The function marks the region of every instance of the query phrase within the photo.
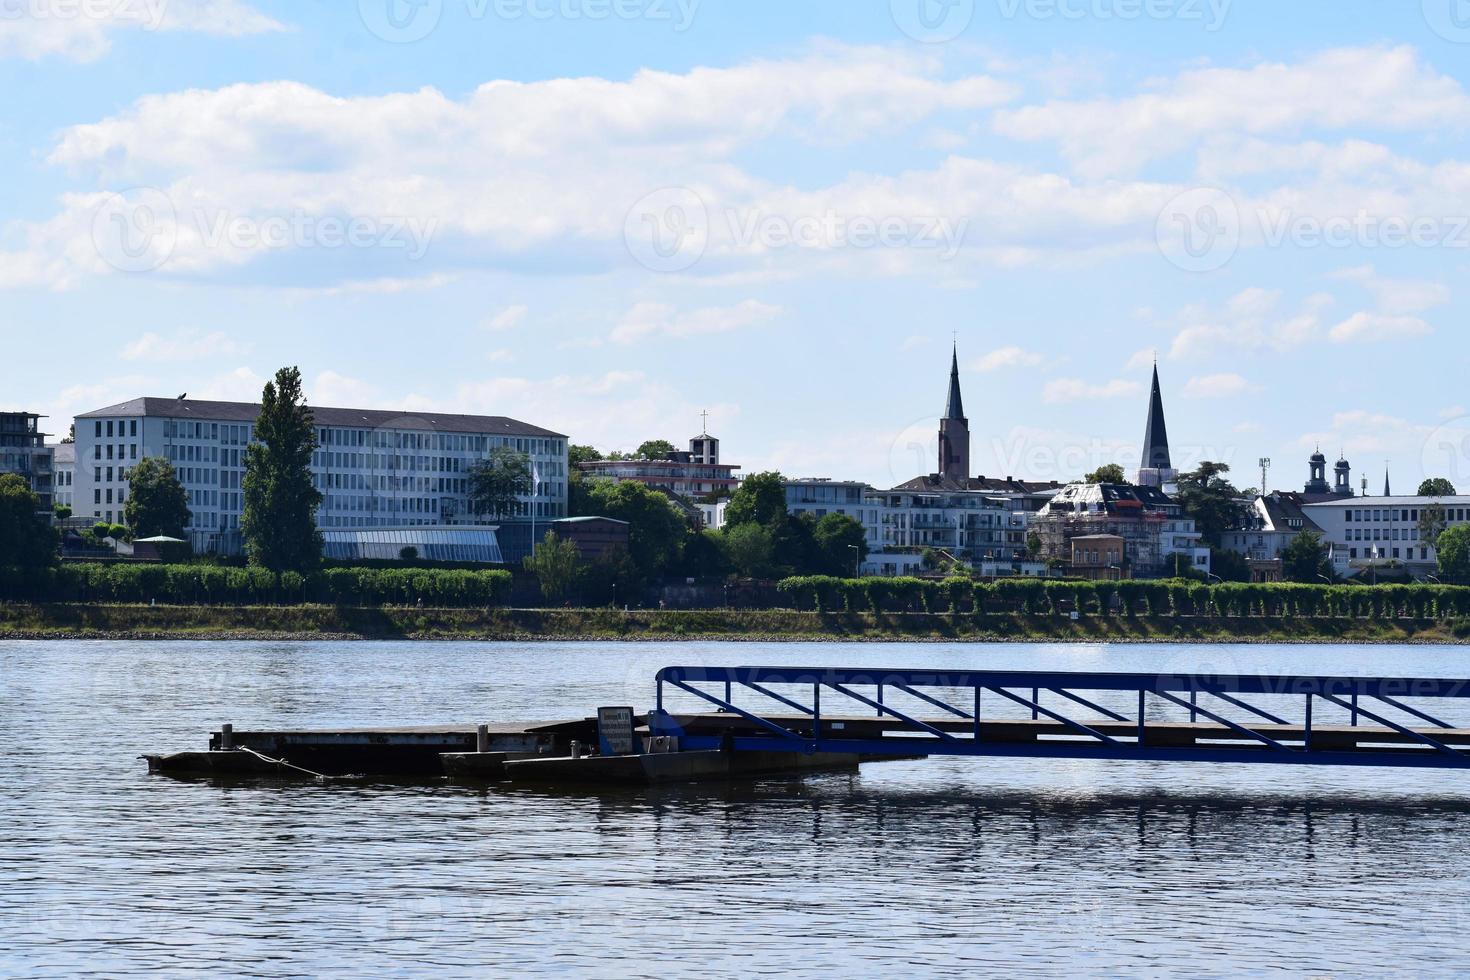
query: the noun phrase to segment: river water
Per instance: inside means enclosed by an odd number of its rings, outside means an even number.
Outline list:
[[[1446,975],[1470,971],[1470,773],[1435,771],[946,759],[867,765],[862,771],[728,786],[571,793],[441,784],[214,784],[148,776],[138,754],[199,747],[224,720],[239,728],[396,725],[583,716],[598,704],[651,705],[653,671],[668,664],[744,664],[1469,675],[1464,651],[1450,648],[939,645],[3,642],[0,657],[0,976],[154,973],[253,976],[666,975],[1228,975],[1279,971],[1298,976]]]

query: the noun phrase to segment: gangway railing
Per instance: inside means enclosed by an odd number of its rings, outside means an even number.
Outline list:
[[[657,705],[648,717],[649,734],[678,737],[683,748],[854,754],[871,758],[932,755],[1454,768],[1470,767],[1470,679],[1296,675],[1232,675],[799,667],[673,667],[657,673]],[[697,710],[667,711],[666,696]]]

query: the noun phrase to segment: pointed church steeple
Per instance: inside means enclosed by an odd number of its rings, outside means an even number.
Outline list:
[[[964,414],[956,346],[953,352],[946,412],[940,423],[939,434],[939,475],[941,479],[959,485],[966,485],[970,477],[970,435],[968,421]]]
[[[1392,496],[1391,492],[1390,483],[1389,470],[1387,466],[1385,468],[1384,497],[1386,498]]]
[[[1161,486],[1175,476],[1172,466],[1158,370],[1155,360],[1152,377],[1152,383],[1142,458],[1137,481],[1140,485]]]
[[[948,397],[944,419],[965,419],[958,367],[957,344],[952,352],[952,361]]]

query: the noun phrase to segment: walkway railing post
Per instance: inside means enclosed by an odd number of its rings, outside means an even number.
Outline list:
[[[813,685],[813,740],[815,741],[821,737],[821,685],[819,681]]]
[[[973,712],[974,720],[973,732],[975,741],[980,742],[982,737],[981,728],[981,698],[983,689],[978,683],[974,689],[974,708]]]
[[[1145,691],[1140,689],[1138,693],[1137,732],[1137,742],[1140,747],[1144,746],[1146,741],[1145,736],[1145,712],[1146,708],[1145,695]]]
[[[1359,727],[1359,715],[1358,711],[1359,695],[1356,691],[1351,696],[1351,703],[1352,707],[1351,714],[1351,727]]]
[[[1310,752],[1312,748],[1313,708],[1313,701],[1314,697],[1310,692],[1306,696],[1304,734],[1304,746],[1305,750]]]
[[[876,685],[876,701],[880,707],[876,709],[876,714],[881,718],[884,714],[882,706],[884,703],[884,686],[881,682]]]
[[[1039,687],[1033,687],[1031,700],[1033,704],[1032,713],[1032,721],[1039,720],[1040,716],[1039,709],[1034,705],[1039,705],[1039,697],[1040,691]]]

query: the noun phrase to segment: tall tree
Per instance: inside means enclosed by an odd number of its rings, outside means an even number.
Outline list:
[[[646,441],[640,445],[636,451],[636,456],[646,460],[665,459],[675,452],[676,448],[670,441],[660,439]]]
[[[1322,543],[1322,536],[1316,532],[1303,530],[1282,550],[1283,574],[1287,581],[1302,583],[1317,583],[1322,578],[1333,579],[1326,546]]]
[[[736,526],[747,523],[757,523],[771,528],[787,516],[785,480],[779,472],[768,471],[751,475],[744,480],[732,495],[726,511],[726,526]]]
[[[502,518],[515,515],[519,498],[533,492],[533,483],[529,457],[509,447],[498,447],[490,451],[487,458],[472,465],[468,472],[470,510],[478,517],[488,515]]]
[[[1456,488],[1448,479],[1441,477],[1426,478],[1418,487],[1418,496],[1425,497],[1436,497],[1455,496],[1457,492]]]
[[[46,567],[57,563],[58,532],[40,515],[41,503],[39,496],[33,492],[25,479],[15,474],[0,475],[0,566],[27,568]]]
[[[680,559],[685,538],[689,532],[689,525],[667,496],[636,482],[616,482],[608,480],[592,480],[585,484],[588,498],[587,505],[594,514],[628,522],[630,526],[629,554],[645,580],[656,581]]]
[[[163,535],[182,539],[191,516],[187,492],[178,478],[172,463],[164,457],[143,457],[129,472],[130,495],[124,507],[124,518],[135,539]]]
[[[723,547],[728,560],[739,575],[749,578],[764,578],[774,574],[772,534],[767,528],[759,524],[747,523],[727,529],[723,536]]]
[[[1457,525],[1447,529],[1440,535],[1437,550],[1438,565],[1440,577],[1447,582],[1470,583],[1470,525]]]
[[[1118,463],[1107,463],[1085,477],[1085,482],[1089,484],[1123,484],[1128,482],[1123,468]]]
[[[1241,494],[1225,477],[1230,468],[1224,463],[1203,461],[1197,470],[1179,475],[1176,499],[1186,515],[1193,519],[1205,542],[1212,547],[1220,547],[1224,531],[1239,526],[1245,515],[1245,507],[1240,500]]]
[[[311,467],[312,455],[318,446],[312,412],[304,401],[299,368],[281,368],[263,390],[261,410],[255,424],[255,442],[246,448],[242,486],[244,505],[241,526],[247,556],[252,564],[276,571],[308,572],[319,565],[324,541],[316,523],[316,513],[323,499],[313,482]]]
[[[821,564],[820,571],[824,574],[838,576],[855,576],[862,560],[866,559],[868,552],[865,532],[861,523],[851,517],[838,514],[827,514],[818,521],[813,529],[813,539]]]
[[[568,452],[569,465],[574,468],[581,463],[599,461],[603,460],[603,454],[593,447],[584,445],[568,445]]]
[[[1420,539],[1431,547],[1437,547],[1438,539],[1447,526],[1448,520],[1446,509],[1441,505],[1436,503],[1420,508],[1420,515],[1417,524]]]
[[[573,542],[560,538],[552,532],[548,532],[534,554],[523,561],[524,568],[538,579],[544,600],[550,605],[559,605],[576,589],[583,565],[579,551]]]

